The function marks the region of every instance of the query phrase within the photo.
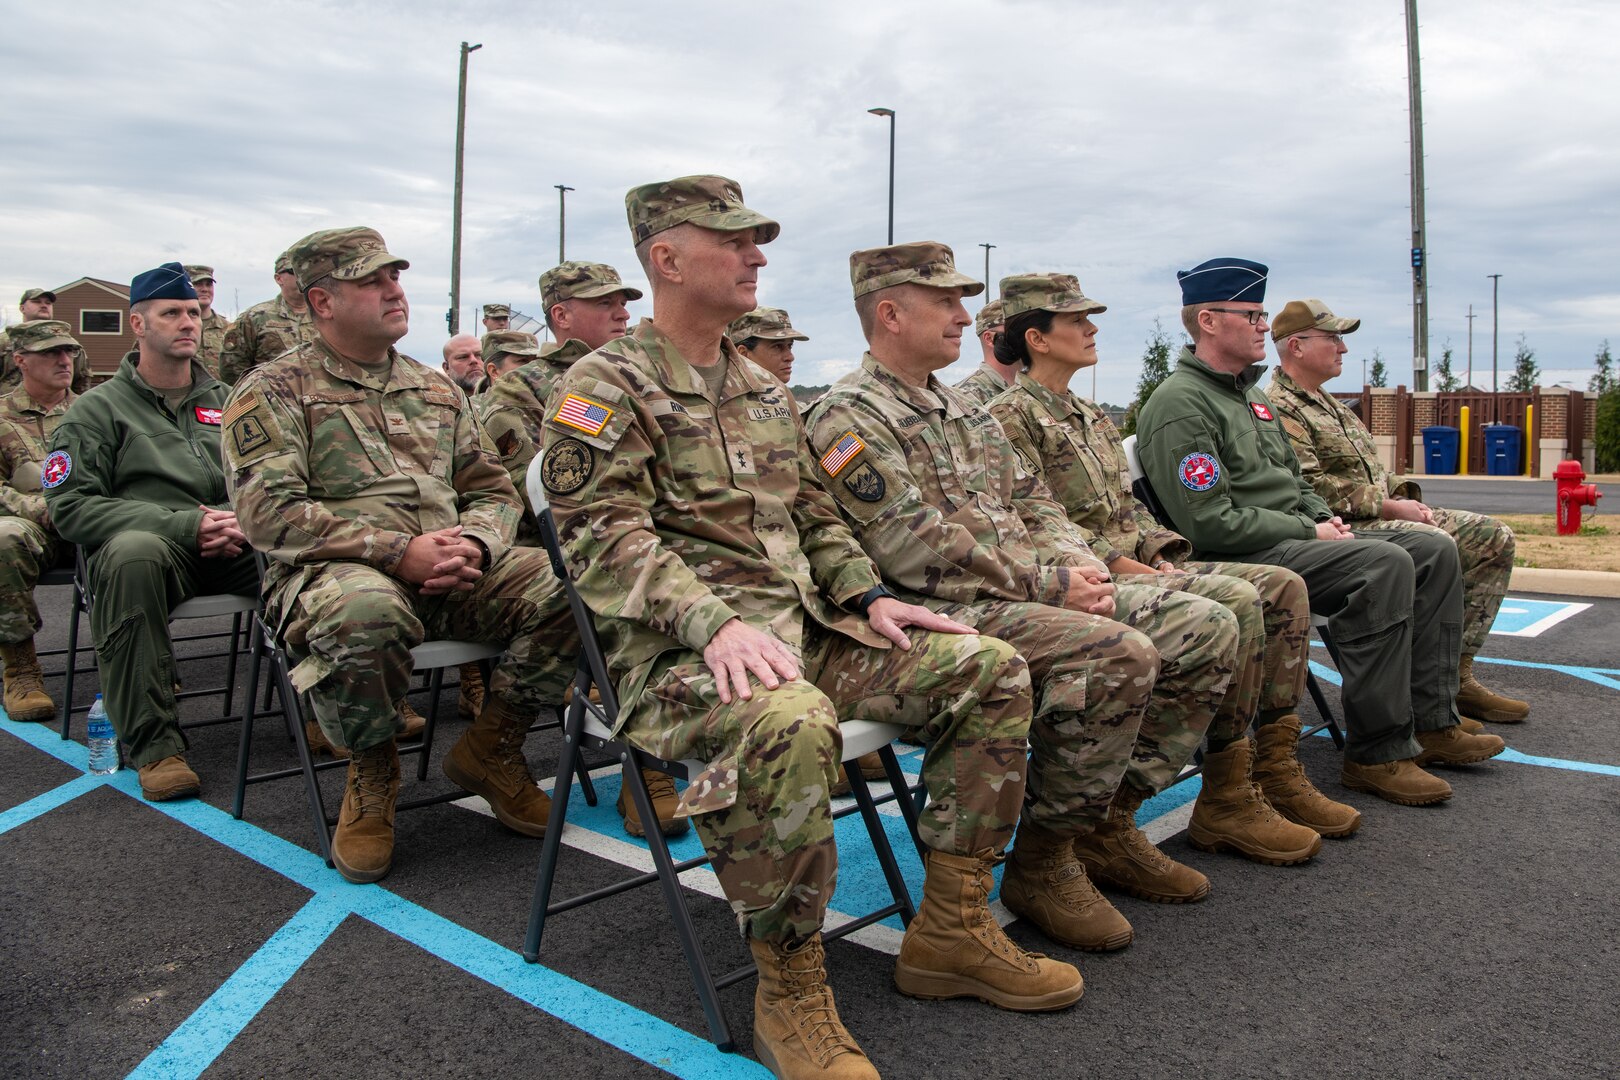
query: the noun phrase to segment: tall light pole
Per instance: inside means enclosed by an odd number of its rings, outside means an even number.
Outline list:
[[[998,245],[989,243],[980,243],[979,246],[985,249],[985,263],[984,278],[987,297],[986,302],[993,298],[988,295],[990,292],[990,250]]]
[[[1468,324],[1467,379],[1465,386],[1471,388],[1472,382],[1472,322],[1477,316],[1473,313],[1471,303],[1466,317]]]
[[[1412,232],[1411,253],[1413,280],[1413,376],[1415,391],[1428,390],[1428,324],[1426,294],[1426,244],[1421,97],[1416,0],[1406,0],[1405,7],[1409,92],[1411,207]]]
[[[1486,275],[1493,281],[1493,327],[1492,346],[1493,366],[1492,391],[1493,395],[1492,408],[1493,423],[1498,422],[1498,403],[1496,397],[1498,390],[1498,333],[1499,329],[1498,310],[1499,282],[1501,274]]]
[[[574,188],[561,184],[556,184],[555,186],[559,192],[559,249],[558,264],[566,262],[565,249],[566,212],[565,199],[566,192],[575,190]]]
[[[452,242],[450,298],[450,308],[447,319],[449,333],[454,337],[459,331],[461,237],[463,190],[463,169],[468,55],[481,48],[481,44],[471,45],[464,41],[460,45],[458,99],[453,199]]]
[[[888,118],[890,131],[889,178],[888,179],[888,218],[887,243],[891,246],[894,242],[894,203],[895,181],[895,110],[883,107],[877,107],[866,110],[871,114]]]

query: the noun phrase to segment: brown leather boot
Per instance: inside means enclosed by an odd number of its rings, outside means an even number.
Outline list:
[[[34,642],[32,638],[25,641],[9,645],[0,645],[0,659],[4,664],[4,679],[3,702],[5,712],[12,720],[22,722],[37,722],[51,719],[55,714],[55,705],[44,689],[43,674],[36,656]]]
[[[1342,766],[1341,781],[1347,788],[1374,794],[1396,804],[1414,806],[1429,805],[1447,800],[1452,796],[1452,789],[1444,780],[1425,771],[1411,758],[1395,761],[1366,765],[1346,760]]]
[[[1500,754],[1506,749],[1504,740],[1493,734],[1467,734],[1458,724],[1437,730],[1416,732],[1416,738],[1423,750],[1414,761],[1420,768],[1433,765],[1456,766],[1478,763]]]
[[[1256,733],[1257,751],[1252,773],[1266,799],[1277,812],[1290,821],[1310,828],[1325,838],[1347,838],[1357,831],[1361,823],[1361,813],[1354,808],[1327,798],[1310,781],[1297,757],[1297,749],[1302,725],[1299,716],[1291,714],[1259,728]]]
[[[1200,901],[1209,894],[1210,885],[1206,875],[1166,857],[1135,825],[1135,813],[1148,795],[1126,781],[1120,785],[1105,821],[1090,833],[1074,840],[1074,854],[1085,867],[1092,881],[1152,902],[1183,903]]]
[[[325,754],[337,759],[345,759],[351,756],[347,747],[334,743],[329,739],[316,721],[311,719],[305,721],[304,725],[307,743],[312,757]]]
[[[1030,921],[1052,940],[1085,951],[1111,951],[1125,948],[1134,939],[1131,924],[1090,882],[1083,867],[1073,854],[1073,835],[1056,833],[1026,822],[1019,826],[1012,851],[1003,873],[1001,902],[1013,913]]]
[[[1471,734],[1477,734],[1482,733],[1485,729],[1484,724],[1479,721],[1466,716],[1460,716],[1458,725],[1464,733]]]
[[[459,720],[471,721],[481,712],[486,691],[481,664],[473,662],[459,666],[459,690],[457,712]]]
[[[673,778],[663,772],[643,768],[641,772],[657,817],[661,833],[667,837],[683,835],[690,827],[687,817],[676,815],[678,796]],[[616,805],[627,833],[636,837],[644,837],[646,833],[638,814],[636,803],[628,795],[622,784]]]
[[[172,755],[158,761],[139,766],[137,772],[143,797],[148,801],[158,802],[196,796],[200,794],[200,780],[196,773],[190,768],[183,755]]]
[[[400,783],[400,766],[396,743],[391,739],[354,754],[349,758],[344,797],[339,819],[331,844],[334,866],[344,878],[355,883],[376,882],[390,871],[394,842],[394,815]]]
[[[1494,693],[1479,683],[1473,674],[1474,656],[1465,654],[1459,661],[1459,688],[1457,698],[1457,707],[1462,716],[1494,723],[1521,723],[1527,718],[1530,707],[1528,703]]]
[[[759,970],[755,1002],[754,1046],[757,1057],[776,1077],[809,1080],[875,1080],[880,1076],[842,1023],[826,979],[824,950],[819,933],[796,945],[750,939],[749,945]]]
[[[834,797],[851,795],[852,789],[847,776],[847,769],[853,766],[858,768],[862,776],[869,781],[886,779],[886,774],[884,770],[879,752],[875,751],[859,756],[854,763],[847,763],[840,767],[839,778],[831,792]]]
[[[1202,785],[1188,825],[1188,840],[1198,849],[1211,852],[1232,851],[1254,861],[1277,866],[1295,865],[1310,860],[1321,848],[1321,838],[1312,828],[1289,821],[1275,810],[1252,778],[1253,746],[1247,737],[1235,741],[1219,752],[1206,752],[1203,762]]]
[[[403,722],[403,729],[396,732],[396,741],[404,741],[419,737],[425,729],[426,720],[409,704],[408,700],[402,698],[398,704],[397,711],[400,718]]]
[[[446,776],[459,786],[486,799],[498,820],[515,831],[531,837],[544,837],[552,801],[535,783],[521,749],[532,716],[493,695],[487,695],[480,715],[447,755],[442,768]]]
[[[1014,1011],[1055,1011],[1072,1005],[1082,997],[1085,985],[1076,967],[1037,953],[1026,952],[1009,939],[989,911],[988,898],[996,857],[988,852],[981,856],[963,856],[933,851],[928,854],[923,901],[906,931],[894,973],[895,984],[903,994],[924,999],[971,997]]]

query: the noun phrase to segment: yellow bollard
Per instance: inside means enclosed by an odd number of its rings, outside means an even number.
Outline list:
[[[1534,405],[1527,405],[1524,432],[1524,456],[1523,475],[1527,477],[1531,476],[1532,456],[1531,440],[1533,431],[1533,419]]]
[[[1459,475],[1468,475],[1469,447],[1470,419],[1470,408],[1466,406],[1461,406],[1460,413]]]

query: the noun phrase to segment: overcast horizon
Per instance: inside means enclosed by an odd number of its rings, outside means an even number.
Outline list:
[[[1009,272],[1070,272],[1110,310],[1100,317],[1098,399],[1122,405],[1132,399],[1142,348],[1156,318],[1179,341],[1177,270],[1225,254],[1270,264],[1269,311],[1292,298],[1317,297],[1362,323],[1335,389],[1361,385],[1361,360],[1379,351],[1395,384],[1413,384],[1405,37],[1402,5],[1198,4],[928,3],[643,7],[614,1],[559,13],[520,3],[225,3],[164,18],[126,5],[87,3],[12,11],[0,58],[6,72],[0,313],[12,322],[21,290],[93,276],[121,281],[168,259],[214,265],[225,315],[273,296],[272,258],[314,228],[370,224],[412,265],[404,278],[413,316],[402,350],[435,367],[446,335],[458,42],[483,43],[469,58],[461,329],[478,331],[477,305],[499,301],[538,316],[537,275],[557,261],[557,184],[568,184],[567,255],[615,264],[630,284],[644,285],[624,220],[623,194],[633,184],[701,171],[736,177],[749,205],[783,223],[761,275],[760,303],[787,308],[803,333],[793,382],[827,383],[855,365],[863,348],[849,295],[848,252],[885,242],[889,122],[865,111],[879,105],[897,111],[896,239],[948,242],[964,272],[982,277],[989,242],[991,287]],[[1500,364],[1505,381],[1520,334],[1537,354],[1545,384],[1584,386],[1603,340],[1619,342],[1620,151],[1611,137],[1620,114],[1608,50],[1620,34],[1620,4],[1568,3],[1544,13],[1501,1],[1421,0],[1432,368],[1448,340],[1463,378],[1469,304],[1474,305],[1474,384],[1490,382],[1491,273],[1501,275]],[[979,362],[971,336],[948,381]]]

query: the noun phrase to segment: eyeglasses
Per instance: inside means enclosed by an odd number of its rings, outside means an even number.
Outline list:
[[[1297,336],[1302,340],[1310,340],[1315,339],[1328,341],[1337,346],[1341,344],[1343,339],[1341,334],[1333,333],[1321,333],[1317,334],[1306,335],[1302,334]]]
[[[1233,309],[1218,307],[1212,307],[1205,310],[1237,315],[1245,317],[1250,326],[1254,326],[1263,321],[1269,321],[1269,312],[1261,310]]]

